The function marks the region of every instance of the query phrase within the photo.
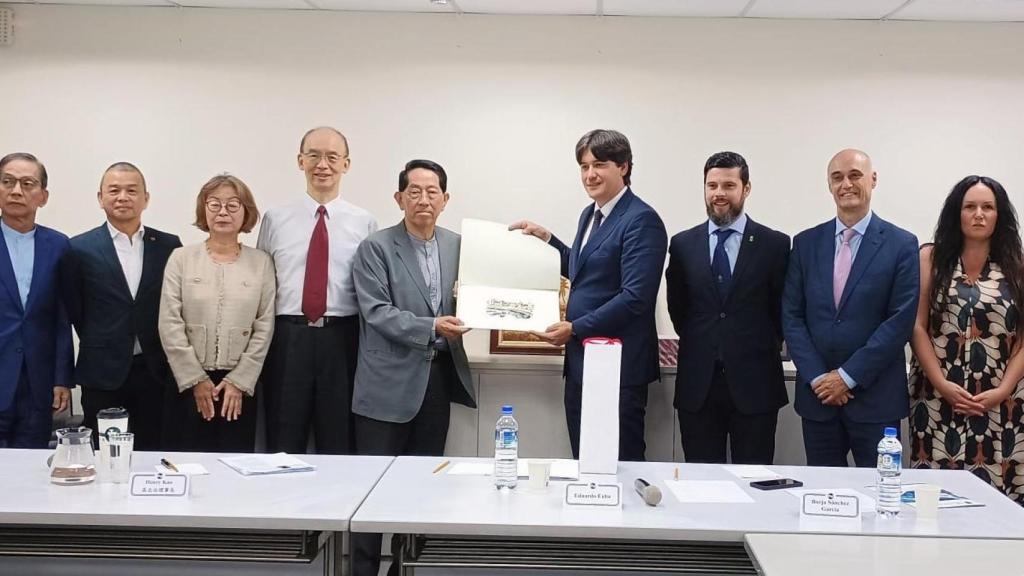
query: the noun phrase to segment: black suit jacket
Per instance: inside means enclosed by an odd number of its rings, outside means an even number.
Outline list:
[[[780,356],[782,339],[781,302],[791,242],[787,235],[758,224],[748,217],[728,295],[720,296],[712,278],[707,222],[675,235],[671,240],[669,264],[666,272],[668,309],[676,332],[680,336],[674,406],[679,410],[696,412],[704,405],[711,385],[716,359],[721,358],[725,367],[725,378],[734,404],[739,413],[754,414],[776,411],[788,402]]]
[[[178,237],[147,227],[143,229],[143,269],[136,297],[132,298],[106,223],[71,239],[70,248],[62,265],[64,291],[69,315],[80,341],[73,382],[80,385],[105,390],[117,390],[126,379],[133,360],[134,342],[137,336],[147,364],[155,378],[166,378],[170,373],[158,333],[159,306],[165,266],[172,251],[182,245]]]

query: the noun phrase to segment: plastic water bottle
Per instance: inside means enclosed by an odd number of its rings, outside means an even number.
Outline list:
[[[900,509],[901,495],[901,473],[902,445],[897,437],[897,429],[892,427],[885,427],[884,436],[879,443],[877,449],[877,512],[880,517],[894,517],[898,515]]]
[[[505,404],[502,408],[502,414],[497,421],[495,428],[494,477],[496,489],[506,488],[511,489],[516,487],[518,476],[518,424],[513,415],[513,407]]]

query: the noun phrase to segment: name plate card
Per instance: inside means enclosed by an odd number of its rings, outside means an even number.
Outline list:
[[[823,518],[857,519],[861,516],[860,501],[856,495],[830,492],[823,492],[817,493],[809,492],[802,494],[801,519],[806,517]]]
[[[572,509],[621,509],[622,504],[621,499],[622,487],[621,483],[608,483],[582,482],[580,483],[570,483],[566,485],[564,507]]]
[[[189,485],[189,476],[182,474],[140,473],[133,473],[130,478],[130,492],[132,496],[153,497],[182,497],[187,496]]]

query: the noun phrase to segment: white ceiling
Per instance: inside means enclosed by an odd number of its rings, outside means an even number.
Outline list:
[[[438,4],[430,0],[0,0],[0,3],[76,4],[141,6],[175,6],[244,9],[317,9],[342,11],[566,15],[664,17],[737,17],[758,18],[971,21],[1007,21],[1024,22],[1024,0],[450,0],[445,4]]]

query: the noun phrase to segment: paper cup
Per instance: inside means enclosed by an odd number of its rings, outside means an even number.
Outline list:
[[[937,516],[940,487],[936,485],[926,484],[914,486],[917,517],[923,519],[935,519]]]
[[[549,482],[551,462],[546,460],[530,460],[528,464],[529,479],[528,480],[528,488],[534,490],[542,490],[546,488]]]

